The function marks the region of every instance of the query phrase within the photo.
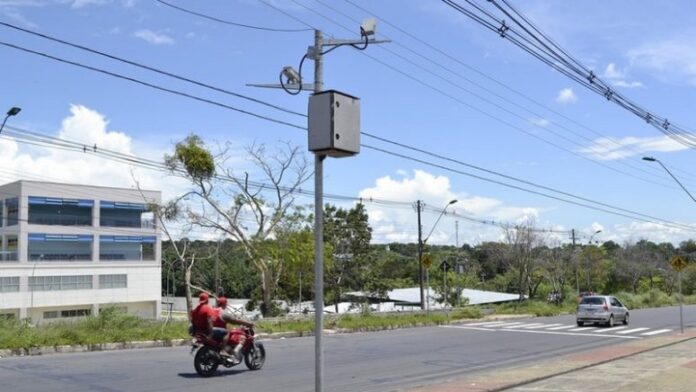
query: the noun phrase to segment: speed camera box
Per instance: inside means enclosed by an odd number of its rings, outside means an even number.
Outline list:
[[[308,121],[308,139],[309,151],[333,157],[344,157],[358,154],[360,149],[360,102],[359,98],[333,90],[327,90],[310,96],[309,100]]]

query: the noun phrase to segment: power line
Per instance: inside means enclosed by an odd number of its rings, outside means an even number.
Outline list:
[[[166,88],[108,71],[67,60],[0,41],[0,45],[6,46],[51,59],[84,68],[140,84],[152,88],[232,110],[255,117],[306,131],[304,127],[230,106],[222,103],[175,90]],[[623,214],[557,197],[540,192],[517,186],[448,167],[401,154],[396,153],[372,146],[362,144],[363,147],[424,164],[462,175],[468,176],[489,182],[553,199],[625,217],[633,218]],[[643,221],[652,222],[646,218],[659,221],[666,225],[679,226],[684,229],[693,230],[694,228],[633,211],[573,195],[569,193],[542,186],[492,171],[487,171],[507,178],[545,188],[549,190],[593,203],[640,216],[644,218],[634,218]],[[86,153],[92,146],[81,145]],[[130,157],[121,157],[122,160],[130,160]]]
[[[659,182],[641,177],[608,165],[601,161],[569,149],[513,124],[466,102],[420,79],[368,54],[363,53],[368,57],[394,71],[436,92],[513,129],[575,156],[621,174],[649,183],[671,189],[678,189],[670,183]],[[524,117],[454,82],[450,79],[431,71],[390,49],[382,47],[380,48],[386,51],[455,87],[523,121],[528,121]],[[350,29],[312,8],[300,3],[296,0],[291,0],[296,4],[310,11],[348,31]],[[596,153],[601,153],[592,146],[588,147],[554,131],[548,128],[541,128],[577,146],[592,150]],[[617,161],[617,163],[662,179],[663,177],[656,173],[650,172],[642,167],[632,165],[623,161]],[[314,0],[326,7],[348,18],[346,15],[320,0]],[[416,52],[408,49],[431,62],[451,72],[456,73]],[[539,117],[541,116],[525,108],[521,108]],[[582,135],[580,136],[593,143],[595,142]]]
[[[189,14],[193,15],[210,20],[228,25],[262,31],[275,32],[293,33],[300,32],[311,31],[311,29],[292,29],[274,28],[266,27],[244,24],[223,19],[215,17],[205,14],[197,12],[172,4],[162,0],[155,0],[158,2],[166,6],[180,11]]]
[[[343,1],[366,13],[377,17],[383,23],[391,27],[415,41],[476,74],[535,105],[589,132],[606,140],[620,148],[624,148],[631,151],[636,155],[644,153],[630,145],[624,145],[613,138],[603,134],[571,118],[555,109],[504,83],[477,68],[450,54],[393,23],[371,10],[365,8],[350,0]],[[536,112],[519,104],[508,98],[446,66],[419,51],[402,44],[396,40],[392,39],[393,43],[415,55],[445,70],[471,84],[504,101],[554,125],[586,140],[592,143],[597,143],[591,139]],[[356,20],[321,0],[315,0],[321,4],[339,14],[355,22]],[[679,169],[682,174],[694,179],[692,172]],[[654,175],[658,175],[659,168],[651,167]]]
[[[492,31],[507,39],[536,58],[578,83],[631,112],[674,140],[690,148],[696,148],[696,135],[670,122],[667,118],[654,114],[613,89],[592,71],[581,64],[551,40],[539,37],[546,37],[540,30],[526,21],[522,14],[511,8],[512,14],[494,0],[488,0],[521,28],[526,34],[519,33],[511,27],[506,25],[504,20],[500,20],[470,0],[464,1],[489,18],[490,22],[485,20],[477,14],[452,0],[441,0],[456,11],[465,15]]]

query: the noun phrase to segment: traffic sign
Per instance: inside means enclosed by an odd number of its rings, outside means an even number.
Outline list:
[[[423,267],[427,269],[428,268],[430,267],[433,261],[433,259],[431,255],[430,254],[426,254],[422,256],[421,263]]]
[[[682,257],[677,255],[678,256],[674,256],[670,261],[670,264],[675,271],[680,272],[688,266],[688,261]]]

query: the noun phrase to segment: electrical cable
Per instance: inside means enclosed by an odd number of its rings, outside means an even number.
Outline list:
[[[306,131],[306,128],[300,126],[239,109],[214,101],[158,86],[132,78],[110,72],[93,67],[84,65],[45,54],[4,42],[0,42],[0,44],[6,46],[66,63],[78,66],[116,77],[134,82],[163,91],[179,95],[233,110],[259,118],[289,126]],[[521,190],[540,195],[544,195],[560,201],[564,201],[581,206],[589,208],[593,208],[592,206],[581,204],[552,196],[535,191],[479,176],[469,173],[450,168],[446,170],[491,182]],[[443,168],[443,166],[400,154],[398,156],[435,167]],[[634,212],[629,210],[625,210],[629,212],[672,224],[671,222],[667,221],[647,215]],[[394,153],[381,149],[370,146],[362,145],[367,148],[371,148],[393,155]],[[597,209],[604,212],[612,213],[605,209]],[[623,210],[618,207],[607,205],[612,208]],[[620,214],[614,213],[616,215],[627,217],[625,214]],[[689,230],[694,229],[689,226],[683,226]],[[591,201],[598,204],[603,204],[597,202]],[[573,195],[577,199],[578,197]]]
[[[229,25],[251,29],[272,32],[277,32],[292,33],[310,31],[310,29],[289,29],[273,28],[257,26],[239,23],[226,20],[190,10],[167,2],[162,0],[155,0],[164,5],[182,12],[224,24]]]

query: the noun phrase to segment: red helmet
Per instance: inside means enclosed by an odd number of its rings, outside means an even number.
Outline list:
[[[203,292],[199,295],[199,303],[208,303],[209,297],[209,296],[207,293]]]

